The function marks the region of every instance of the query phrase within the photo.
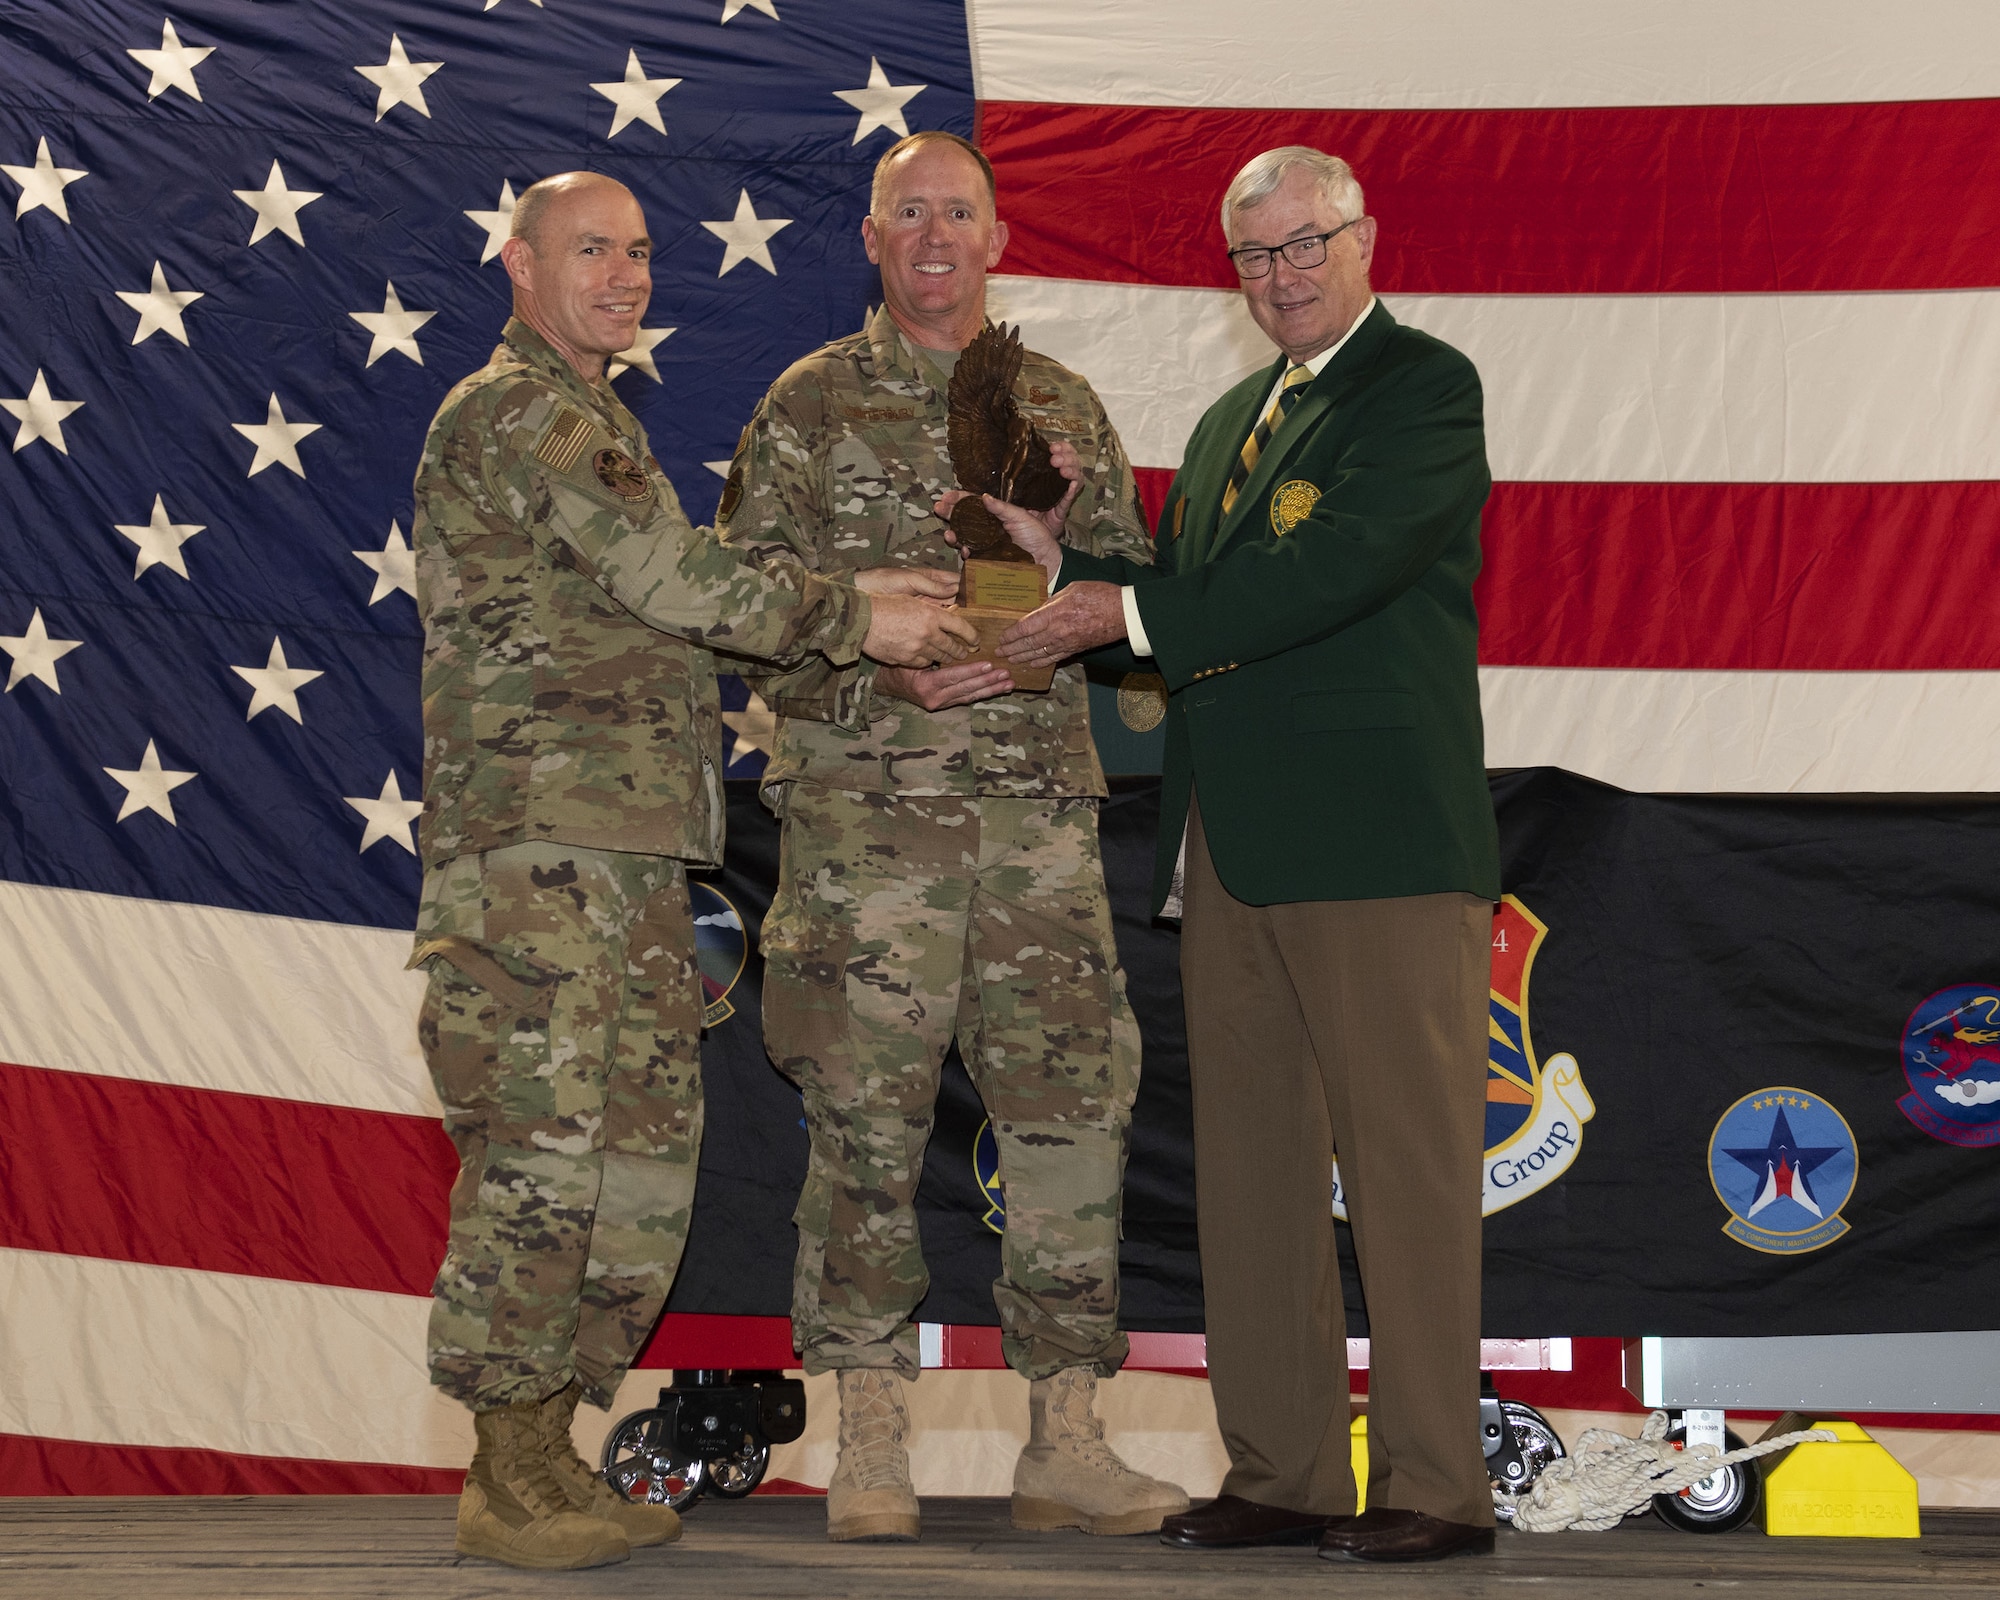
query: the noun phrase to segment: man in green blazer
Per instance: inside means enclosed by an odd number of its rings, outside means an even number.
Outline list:
[[[1326,1557],[1409,1561],[1491,1546],[1493,1511],[1477,1430],[1481,1199],[1491,906],[1501,891],[1476,676],[1480,512],[1489,489],[1478,375],[1463,354],[1395,320],[1368,286],[1376,228],[1347,163],[1301,146],[1259,155],[1231,183],[1222,218],[1249,311],[1283,356],[1221,397],[1196,427],[1163,509],[1152,568],[1053,547],[1044,520],[1005,507],[1011,530],[1051,573],[1056,598],[1006,636],[1009,657],[1030,662],[1093,652],[1110,666],[1159,672],[1170,691],[1155,910],[1184,918],[1183,957],[1210,1376],[1231,1468],[1217,1500],[1165,1524],[1167,1542],[1194,1547],[1315,1540]],[[1343,1312],[1328,1189],[1336,1149],[1373,1331],[1367,1512],[1351,1478]]]

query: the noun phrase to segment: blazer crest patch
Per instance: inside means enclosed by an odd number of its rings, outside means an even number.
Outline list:
[[[1283,483],[1273,492],[1269,505],[1269,517],[1274,532],[1282,537],[1311,515],[1322,491],[1307,480],[1295,479]]]

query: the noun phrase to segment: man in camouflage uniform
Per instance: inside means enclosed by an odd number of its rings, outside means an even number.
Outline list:
[[[766,1044],[803,1093],[811,1139],[809,1175],[799,1206],[793,1331],[808,1372],[839,1372],[841,1453],[827,1502],[831,1538],[916,1538],[920,1524],[903,1445],[908,1423],[899,1381],[920,1371],[912,1314],[928,1286],[913,1207],[944,1054],[955,1035],[998,1142],[1007,1219],[996,1298],[1008,1362],[1030,1380],[1030,1443],[1016,1467],[1015,1525],[1142,1533],[1188,1505],[1180,1489],[1131,1471],[1104,1443],[1091,1397],[1127,1354],[1116,1320],[1120,1188],[1140,1050],[1117,959],[1097,842],[1096,803],[1104,795],[1081,668],[1062,668],[1047,694],[1014,694],[1005,669],[973,663],[914,673],[817,661],[756,680],[781,719],[765,792],[784,818],[780,884],[762,933]],[[894,146],[878,166],[864,243],[882,270],[885,304],[862,333],[819,349],[779,377],[744,432],[717,523],[724,540],[760,557],[791,556],[819,574],[952,560],[933,502],[954,483],[946,443],[946,387],[958,354],[982,327],[985,277],[1004,245],[988,164],[972,145],[947,133],[919,133]],[[1050,518],[1078,548],[1147,559],[1132,471],[1098,400],[1084,380],[1043,356],[1026,356],[1015,396],[1043,434],[1074,440],[1086,463],[1084,488]]]
[[[665,1301],[687,1236],[701,1128],[698,977],[684,868],[721,857],[719,709],[710,650],[852,667],[864,649],[887,661],[927,663],[955,655],[971,627],[912,594],[950,590],[946,575],[860,576],[873,598],[784,562],[759,565],[690,527],[638,424],[604,379],[606,357],[632,344],[651,289],[644,219],[629,190],[601,176],[569,173],[522,195],[502,257],[515,287],[515,314],[489,364],[451,390],[435,417],[416,481],[417,592],[425,624],[423,890],[413,963],[430,973],[420,1034],[461,1162],[429,1332],[432,1380],[475,1410],[478,1446],[458,1515],[459,1549],[526,1567],[596,1566],[678,1533],[671,1510],[625,1504],[575,1453],[569,1425],[579,1398],[605,1407]]]

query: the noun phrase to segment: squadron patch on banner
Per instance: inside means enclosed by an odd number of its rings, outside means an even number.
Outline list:
[[[1917,1006],[1906,1023],[1901,1040],[1902,1065],[1912,1091],[1898,1100],[1898,1107],[1909,1120],[1935,1140],[1964,1147],[2000,1146],[2000,984],[1958,984],[1930,995]]]
[[[1844,1117],[1819,1095],[1791,1087],[1773,1087],[1743,1096],[1719,1118],[1710,1141],[1708,1156],[1711,1180],[1719,1198],[1732,1215],[1722,1231],[1736,1242],[1769,1254],[1798,1254],[1823,1248],[1849,1231],[1849,1224],[1838,1214],[1853,1194],[1858,1168],[1857,1142]]]
[[[704,1004],[703,1027],[713,1027],[733,1016],[736,1011],[728,996],[742,975],[747,957],[747,941],[744,923],[735,906],[718,890],[706,882],[690,881],[689,891]]]
[[[1482,1214],[1490,1215],[1531,1196],[1563,1175],[1579,1153],[1583,1128],[1596,1112],[1574,1056],[1565,1052],[1538,1063],[1529,1031],[1528,997],[1531,968],[1548,928],[1511,893],[1494,909]],[[1334,1214],[1344,1219],[1347,1214],[1336,1162],[1334,1174]]]
[[[975,1177],[988,1206],[982,1220],[992,1232],[1004,1235],[1006,1215],[1004,1193],[1000,1177],[997,1141],[989,1119],[982,1121],[973,1143],[973,1162]]]
[[[1274,491],[1269,504],[1269,515],[1272,528],[1279,535],[1285,535],[1311,514],[1321,494],[1320,489],[1307,480],[1295,479],[1282,484]]]

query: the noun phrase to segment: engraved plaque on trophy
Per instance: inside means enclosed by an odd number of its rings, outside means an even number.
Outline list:
[[[998,640],[1015,622],[1048,601],[1047,586],[1039,565],[1015,543],[978,496],[985,493],[1032,511],[1045,511],[1057,505],[1069,486],[1051,464],[1048,444],[1019,412],[1012,390],[1024,357],[1017,329],[988,325],[960,354],[948,390],[948,446],[958,486],[972,492],[955,507],[950,521],[963,558],[958,606],[980,631],[980,652],[969,658],[1007,666],[1017,690],[1044,692],[1053,680],[1054,665],[1026,666],[1007,661],[998,654]]]

